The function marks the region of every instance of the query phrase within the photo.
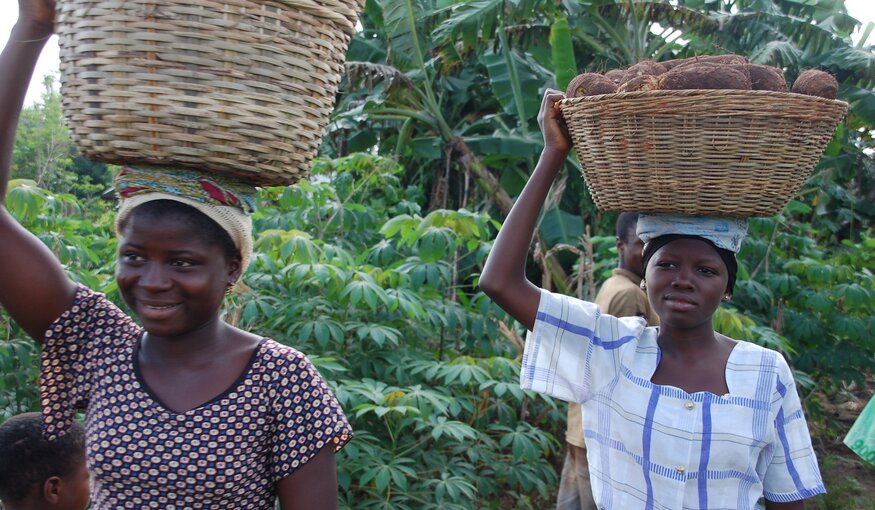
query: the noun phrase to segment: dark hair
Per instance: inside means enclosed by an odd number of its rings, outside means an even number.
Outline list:
[[[622,212],[618,217],[616,223],[616,237],[624,242],[628,242],[629,231],[632,230],[632,233],[638,235],[635,231],[639,217],[639,213],[627,212]]]
[[[42,433],[43,416],[34,412],[14,416],[0,426],[0,499],[8,504],[22,501],[33,487],[54,476],[67,476],[73,472],[78,463],[84,462],[85,452],[84,430],[81,424],[74,422],[66,434],[52,441],[44,439]]]
[[[200,211],[186,204],[173,200],[162,199],[146,202],[135,207],[129,215],[119,225],[119,231],[123,230],[131,218],[168,219],[172,221],[189,227],[196,237],[210,245],[220,245],[227,259],[241,258],[241,254],[228,232],[215,221]]]
[[[737,260],[734,252],[718,247],[710,240],[699,236],[678,234],[667,234],[652,239],[647,242],[644,247],[642,259],[642,264],[645,269],[653,255],[662,247],[672,241],[679,239],[692,239],[702,241],[706,243],[712,247],[723,261],[727,268],[728,278],[726,291],[730,294],[733,293],[737,275]]]

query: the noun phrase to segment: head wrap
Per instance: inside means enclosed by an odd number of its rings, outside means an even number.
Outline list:
[[[220,175],[210,175],[190,170],[150,167],[125,167],[115,179],[115,187],[120,199],[119,207],[115,223],[116,232],[137,206],[150,201],[159,200],[171,200],[188,205],[209,217],[228,233],[241,255],[241,267],[244,272],[251,261],[253,250],[252,227],[251,215],[255,208],[255,187],[248,184],[243,181]]]
[[[670,215],[653,215],[641,214],[638,221],[637,234],[645,244],[642,260],[645,269],[650,259],[656,251],[670,242],[679,239],[695,239],[703,241],[712,246],[726,265],[728,274],[727,291],[732,294],[737,275],[737,261],[735,255],[740,249],[748,227],[747,219],[735,218],[697,217]]]
[[[748,228],[748,220],[743,218],[697,217],[674,215],[662,215],[640,214],[637,229],[638,236],[645,244],[654,238],[669,234],[677,234],[701,237],[708,240],[717,247],[736,253],[740,250],[742,242],[746,236]]]

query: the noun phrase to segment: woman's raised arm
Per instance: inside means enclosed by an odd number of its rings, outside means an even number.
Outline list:
[[[9,40],[0,57],[0,206],[0,299],[0,303],[26,332],[37,341],[41,340],[48,325],[70,306],[75,292],[75,285],[66,275],[61,264],[44,244],[18,224],[6,209],[5,198],[11,171],[11,161],[16,129],[24,98],[40,52],[53,31],[55,4],[54,0],[19,0],[20,15]]]
[[[534,325],[540,299],[540,291],[525,275],[526,261],[538,216],[552,184],[571,148],[570,138],[557,104],[565,96],[560,92],[549,88],[544,95],[538,119],[545,139],[545,147],[533,173],[504,222],[489,254],[479,283],[484,292],[503,309],[530,330]]]

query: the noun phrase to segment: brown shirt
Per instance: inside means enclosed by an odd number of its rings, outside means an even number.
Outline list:
[[[618,268],[613,270],[613,275],[603,283],[594,301],[599,306],[603,313],[618,317],[633,316],[639,316],[645,318],[648,326],[658,325],[658,318],[648,302],[646,294],[640,287],[641,278],[628,270]],[[566,441],[574,446],[585,447],[582,426],[582,417],[580,405],[575,403],[570,403],[568,411]]]

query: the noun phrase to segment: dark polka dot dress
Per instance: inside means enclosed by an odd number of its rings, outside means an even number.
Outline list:
[[[92,510],[128,508],[193,509],[274,509],[276,482],[294,472],[327,445],[338,451],[349,441],[353,432],[332,392],[306,357],[296,350],[269,339],[262,340],[239,379],[222,395],[190,411],[179,413],[168,410],[150,393],[136,369],[133,357],[143,330],[102,295],[80,286],[73,306],[48,328],[43,347],[40,386],[46,436],[50,439],[64,434],[78,409],[85,408],[86,422],[87,462],[91,476]]]

